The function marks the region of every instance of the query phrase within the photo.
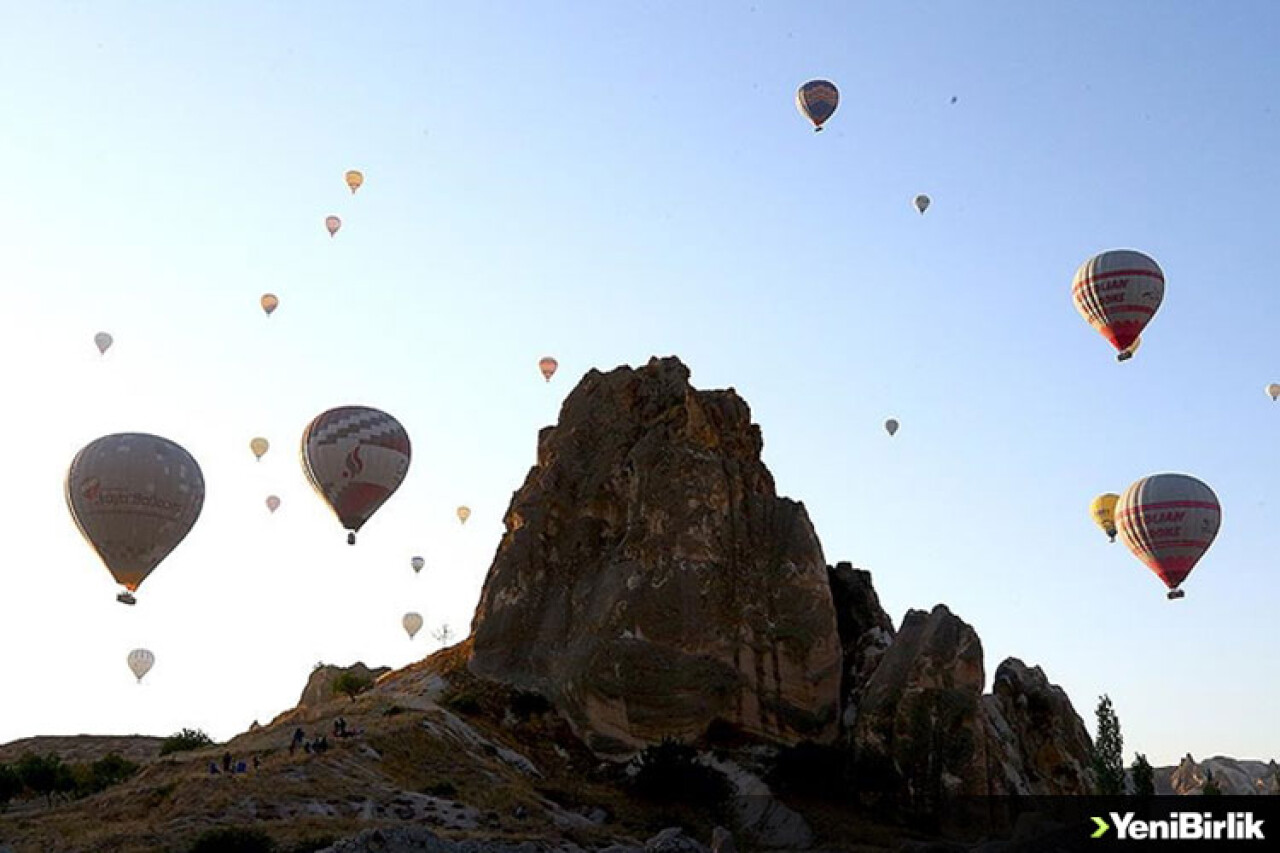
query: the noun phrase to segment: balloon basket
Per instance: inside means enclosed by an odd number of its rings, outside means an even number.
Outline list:
[[[1132,358],[1134,353],[1125,351],[1118,354],[1117,361],[1122,362]]]
[[[347,541],[348,545],[356,545],[356,537],[354,532],[350,532],[347,537]]]
[[[1179,589],[1175,589],[1170,591],[1167,595],[1168,600],[1175,600],[1180,599],[1185,597],[1185,592]]]

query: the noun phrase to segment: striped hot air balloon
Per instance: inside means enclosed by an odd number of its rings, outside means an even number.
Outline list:
[[[1122,495],[1115,509],[1115,525],[1126,546],[1158,576],[1170,590],[1168,599],[1182,598],[1185,593],[1179,588],[1218,535],[1221,519],[1221,509],[1217,497],[1209,486],[1192,476],[1175,473],[1163,473],[1142,478],[1131,485]]]
[[[411,460],[410,438],[402,425],[392,416],[376,409],[359,406],[349,406],[329,410],[316,417],[304,431],[301,443],[302,465],[311,485],[333,510],[348,533],[348,543],[355,545],[355,534],[391,496],[404,480]]]
[[[824,80],[812,80],[802,85],[797,92],[796,101],[800,113],[813,123],[815,132],[822,131],[823,125],[835,111],[838,105],[839,95],[837,87],[831,82]]]
[[[1086,321],[1116,348],[1120,362],[1131,358],[1136,347],[1131,348],[1155,314],[1162,302],[1165,285],[1163,272],[1155,260],[1140,252],[1129,250],[1112,250],[1097,255],[1083,263],[1074,276],[1072,294],[1075,306]]]

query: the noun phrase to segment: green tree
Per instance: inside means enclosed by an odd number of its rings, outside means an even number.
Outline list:
[[[70,767],[63,763],[61,758],[53,754],[41,756],[26,752],[19,760],[15,769],[24,787],[39,795],[45,796],[47,804],[51,806],[54,793],[68,792],[74,789],[75,781]]]
[[[215,744],[213,739],[202,730],[196,729],[183,728],[181,731],[168,737],[162,742],[159,752],[161,756],[176,752],[192,750]]]
[[[347,671],[337,676],[333,682],[332,689],[334,695],[346,694],[353,702],[357,695],[372,687],[373,680],[368,677],[361,676],[353,672]]]
[[[1109,698],[1105,693],[1100,699],[1096,712],[1097,718],[1097,734],[1093,745],[1091,765],[1096,779],[1096,794],[1106,796],[1124,795],[1125,791],[1125,774],[1123,762],[1123,741],[1119,722]]]
[[[1206,768],[1206,780],[1201,791],[1201,795],[1223,795],[1220,787],[1214,778],[1211,769]]]
[[[21,793],[23,787],[20,777],[14,768],[7,764],[0,763],[0,812],[4,809],[11,799]]]
[[[682,803],[698,807],[718,807],[732,796],[733,786],[727,777],[718,770],[700,762],[695,748],[668,737],[659,744],[649,746],[631,761],[635,771],[630,787],[640,796],[651,801],[666,803]]]
[[[1145,755],[1140,753],[1135,753],[1135,758],[1130,768],[1131,781],[1134,794],[1138,796],[1153,796],[1155,792],[1154,787],[1154,771]]]

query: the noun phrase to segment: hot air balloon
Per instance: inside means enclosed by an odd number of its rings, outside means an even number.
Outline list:
[[[402,620],[402,624],[411,640],[421,628],[423,624],[423,619],[421,615],[415,612],[410,612],[405,614]]]
[[[539,368],[546,381],[549,383],[552,377],[558,369],[558,363],[556,359],[548,356],[542,358],[539,362]]]
[[[457,510],[456,514],[462,524],[465,524],[471,514],[471,510],[466,506],[460,506]]]
[[[348,533],[348,543],[354,545],[356,533],[391,496],[404,480],[410,463],[411,447],[408,434],[397,420],[387,413],[368,407],[350,406],[329,410],[316,417],[305,429],[301,443],[301,453],[304,470],[314,489],[331,507]]]
[[[423,569],[425,565],[425,561],[423,557],[419,556],[414,556],[411,560],[411,566],[414,572],[417,573]]]
[[[136,677],[139,684],[144,676],[150,671],[154,664],[155,659],[153,653],[146,649],[135,649],[130,652],[127,657],[128,666]]]
[[[279,299],[274,294],[266,293],[260,299],[260,305],[268,317],[275,311],[279,304]]]
[[[94,338],[94,343],[99,350],[100,354],[104,354],[113,344],[113,338],[109,333],[103,332],[98,332]]]
[[[1106,534],[1113,543],[1117,532],[1115,522],[1115,509],[1120,497],[1119,495],[1112,493],[1106,493],[1095,498],[1090,505],[1090,512],[1095,522]]]
[[[273,513],[278,509],[281,503],[281,499],[277,496],[271,495],[266,498],[266,504],[270,512]]]
[[[802,85],[797,92],[796,101],[799,111],[814,124],[815,132],[821,131],[823,125],[831,116],[837,108],[839,97],[837,87],[829,81],[821,80],[812,80]]]
[[[1280,395],[1280,384],[1272,383],[1266,387],[1266,392],[1274,402]]]
[[[898,431],[899,425],[898,420],[890,418],[884,424],[886,430],[891,437]]]
[[[251,450],[257,459],[261,459],[263,455],[269,450],[269,444],[268,440],[262,437],[256,437],[251,440],[250,445]]]
[[[1221,511],[1217,497],[1209,486],[1194,477],[1175,473],[1163,473],[1142,478],[1131,485],[1120,498],[1115,511],[1116,528],[1127,547],[1161,578],[1169,589],[1168,598],[1172,600],[1186,595],[1179,588],[1214,540],[1220,527]]]
[[[345,173],[345,181],[353,195],[359,189],[363,182],[364,178],[362,172],[355,170],[350,170]]]
[[[326,216],[325,224],[327,229],[331,236],[334,236],[341,227],[342,223],[340,218],[335,215]]]
[[[1129,349],[1153,317],[1162,302],[1164,291],[1164,275],[1157,263],[1145,254],[1130,250],[1112,250],[1097,255],[1083,263],[1075,274],[1072,287],[1073,300],[1080,314],[1119,351],[1118,360],[1123,361],[1133,356]]]
[[[928,195],[920,194],[914,198],[914,205],[921,215],[923,215],[932,202]]]
[[[142,433],[122,433],[101,437],[83,448],[71,461],[65,483],[65,497],[75,524],[115,578],[128,591],[117,598],[124,603],[135,603],[131,594],[192,529],[203,507],[205,485],[200,467],[186,450],[168,439]]]

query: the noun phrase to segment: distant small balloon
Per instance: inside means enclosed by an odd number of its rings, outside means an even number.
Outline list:
[[[256,437],[251,440],[250,445],[251,450],[257,459],[261,459],[263,455],[269,450],[269,444],[268,440],[262,437]]]
[[[897,420],[892,418],[885,421],[885,427],[886,430],[891,437],[898,431],[899,425]]]
[[[128,654],[127,660],[129,668],[137,678],[139,684],[142,679],[153,667],[155,660],[153,653],[146,649],[135,649]]]
[[[471,510],[466,506],[460,506],[457,510],[457,515],[461,523],[465,524],[471,514]]]
[[[272,495],[266,499],[266,504],[270,512],[273,513],[278,509],[281,504],[281,500],[278,496]]]
[[[411,566],[415,573],[421,572],[425,565],[425,561],[423,557],[419,556],[414,556],[411,560]]]
[[[918,194],[914,200],[914,205],[922,216],[931,204],[931,200],[929,196],[924,194]]]
[[[539,368],[546,381],[549,382],[559,367],[556,359],[548,356],[542,358],[539,362]]]
[[[331,215],[326,218],[325,223],[327,229],[332,238],[342,226],[342,220],[337,216]]]
[[[104,332],[100,332],[95,335],[94,340],[96,346],[99,350],[100,354],[104,354],[113,344],[113,337],[108,333]]]
[[[411,640],[421,628],[423,624],[423,619],[421,615],[415,612],[410,612],[405,614],[402,620],[402,624]]]
[[[1266,392],[1274,402],[1280,395],[1280,384],[1274,383],[1267,386]]]
[[[260,305],[268,317],[275,311],[279,304],[279,299],[274,294],[266,293],[260,298]]]
[[[364,180],[363,174],[357,170],[350,170],[345,173],[345,181],[353,195],[360,187]]]
[[[815,133],[821,131],[823,125],[836,110],[839,100],[838,88],[832,83],[825,80],[812,80],[802,85],[796,95],[797,108],[814,126]]]

